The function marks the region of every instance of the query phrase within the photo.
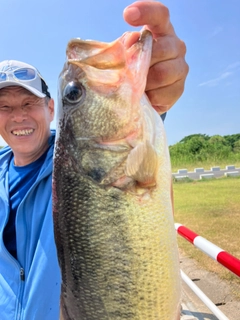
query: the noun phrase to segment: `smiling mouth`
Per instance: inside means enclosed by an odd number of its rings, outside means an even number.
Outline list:
[[[13,130],[12,133],[13,135],[18,136],[27,136],[32,134],[34,130],[32,129],[26,129],[24,130]]]

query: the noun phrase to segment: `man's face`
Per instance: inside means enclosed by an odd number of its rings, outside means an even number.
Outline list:
[[[39,98],[23,88],[16,86],[11,87],[7,87],[0,90],[0,134],[7,143],[12,148],[15,158],[15,164],[20,166],[25,165],[36,160],[44,153],[48,146],[48,139],[50,135],[50,124],[54,116],[54,103],[52,99],[47,103],[45,98]]]

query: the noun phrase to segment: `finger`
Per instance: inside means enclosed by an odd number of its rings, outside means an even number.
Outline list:
[[[179,57],[179,58],[162,61],[153,65],[149,70],[146,86],[146,91],[156,89],[159,87],[164,87],[172,84],[178,81],[178,80],[185,79],[188,72],[188,66],[185,61],[182,57]]]
[[[169,35],[167,36],[163,36],[153,41],[153,45],[151,62],[151,66],[158,62],[176,58],[182,56],[180,57],[184,57],[186,53],[186,44],[174,35]]]
[[[156,111],[160,114],[161,114],[168,111],[179,98],[182,94],[184,90],[184,83],[185,83],[184,79],[181,79],[174,83],[165,87],[163,87],[147,91],[146,92],[147,95],[152,105]]]
[[[126,22],[133,26],[139,26],[148,25],[148,29],[150,29],[154,34],[154,36],[165,34],[174,33],[174,31],[169,19],[169,12],[168,8],[163,5],[162,3],[153,1],[137,1],[126,8],[123,13],[123,16]]]

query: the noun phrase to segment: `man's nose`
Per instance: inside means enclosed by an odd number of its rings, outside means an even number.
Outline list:
[[[21,122],[27,118],[27,114],[26,110],[22,107],[17,107],[19,108],[13,108],[12,111],[11,115],[13,120],[17,122]]]

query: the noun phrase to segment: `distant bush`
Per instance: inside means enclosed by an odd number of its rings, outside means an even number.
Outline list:
[[[182,164],[186,164],[196,162],[196,163],[203,162],[211,162],[215,163],[218,161],[240,161],[240,134],[229,135],[225,136],[215,135],[211,137],[205,134],[196,134],[187,136],[177,143],[169,147],[172,165]]]

